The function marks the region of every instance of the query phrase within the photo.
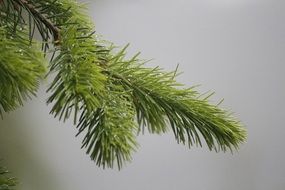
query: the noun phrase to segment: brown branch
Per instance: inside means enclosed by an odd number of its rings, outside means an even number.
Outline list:
[[[60,45],[61,41],[61,37],[60,30],[58,27],[56,27],[54,23],[53,23],[36,9],[35,6],[30,3],[26,0],[17,0],[17,2],[21,5],[22,5],[32,13],[35,17],[36,18],[38,18],[51,32],[53,34],[54,42],[55,45]]]

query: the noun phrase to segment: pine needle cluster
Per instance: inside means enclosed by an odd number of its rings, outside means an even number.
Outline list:
[[[160,68],[147,68],[144,61],[140,59],[138,54],[128,59],[126,54],[127,46],[119,50],[101,40],[94,31],[94,27],[86,13],[84,5],[72,0],[1,0],[0,6],[0,115],[14,109],[23,104],[23,100],[35,95],[39,82],[46,73],[54,78],[47,91],[50,95],[46,103],[53,105],[50,113],[57,118],[64,121],[71,118],[78,129],[78,135],[83,134],[82,146],[98,166],[114,168],[115,164],[119,169],[127,161],[131,161],[131,155],[137,148],[136,136],[138,132],[147,130],[151,133],[161,134],[171,130],[178,143],[186,144],[190,147],[194,145],[201,146],[205,143],[210,150],[223,151],[236,149],[246,139],[246,133],[240,122],[234,118],[231,114],[215,105],[210,104],[208,100],[210,96],[202,96],[193,88],[187,88],[182,84],[176,82],[177,71],[167,72]],[[51,57],[47,69],[45,62],[47,55]],[[35,37],[36,32],[41,37]]]

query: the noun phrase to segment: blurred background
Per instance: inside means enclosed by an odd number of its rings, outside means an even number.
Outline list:
[[[114,190],[186,190],[190,189],[201,190],[285,190],[285,154],[284,150],[285,140],[285,128],[284,124],[285,112],[284,66],[285,60],[285,1],[281,0],[160,0],[96,0],[89,3],[88,10],[96,25],[96,31],[105,39],[121,46],[130,43],[129,53],[142,52],[141,59],[155,59],[147,65],[153,67],[158,65],[168,70],[174,70],[178,62],[183,73],[177,80],[189,86],[201,84],[200,92],[211,90],[216,91],[213,102],[226,98],[222,106],[234,112],[246,127],[248,134],[248,141],[241,146],[239,151],[232,153],[217,153],[208,151],[206,147],[189,149],[176,143],[171,133],[159,136],[147,134],[139,136],[140,148],[133,156],[133,161],[124,167],[122,171],[98,168],[81,149],[81,137],[75,138],[76,130],[71,122],[61,123],[48,114],[50,109],[45,103],[48,96],[45,92],[48,82],[44,80],[37,98],[27,102],[24,107],[5,116],[5,119],[0,121],[0,149],[2,161],[20,181],[19,189],[24,190]]]

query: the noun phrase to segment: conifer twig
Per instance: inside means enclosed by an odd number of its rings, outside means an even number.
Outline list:
[[[23,101],[35,94],[42,76],[46,73],[44,56],[53,53],[48,69],[49,73],[54,73],[53,79],[47,91],[51,93],[47,101],[48,104],[53,104],[50,113],[59,119],[64,121],[72,116],[74,123],[78,129],[78,135],[84,133],[82,148],[86,148],[86,152],[98,166],[113,168],[116,164],[120,169],[125,162],[131,160],[131,153],[137,149],[136,133],[147,129],[151,133],[162,134],[172,129],[175,139],[178,143],[201,146],[205,144],[210,150],[223,151],[236,149],[246,138],[246,132],[241,123],[226,110],[220,108],[216,105],[211,104],[208,100],[212,94],[200,94],[193,87],[187,88],[182,84],[176,82],[177,68],[171,72],[166,72],[159,67],[151,68],[144,67],[146,62],[138,57],[139,53],[129,59],[127,55],[127,46],[119,50],[112,44],[107,43],[94,33],[94,26],[86,12],[85,6],[75,0],[0,0],[0,116],[4,113],[23,105]],[[50,48],[49,38],[53,38],[54,45],[60,45],[60,48]],[[40,36],[39,40],[34,38],[35,29],[37,29]],[[42,48],[37,47],[37,41],[41,42]]]
[[[21,5],[22,5],[27,9],[37,18],[52,32],[54,40],[54,44],[56,45],[60,45],[61,41],[61,37],[60,30],[58,27],[57,28],[53,22],[52,22],[37,10],[36,7],[26,0],[17,0],[17,2]]]

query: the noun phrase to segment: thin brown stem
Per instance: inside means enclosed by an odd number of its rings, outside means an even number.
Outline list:
[[[40,13],[35,7],[35,6],[26,0],[16,0],[18,4],[19,4],[23,6],[34,15],[35,18],[39,19],[40,23],[41,22],[49,29],[53,36],[54,40],[54,44],[56,45],[60,45],[61,41],[61,37],[60,30],[58,27],[56,27],[54,23],[49,20],[46,16]]]

